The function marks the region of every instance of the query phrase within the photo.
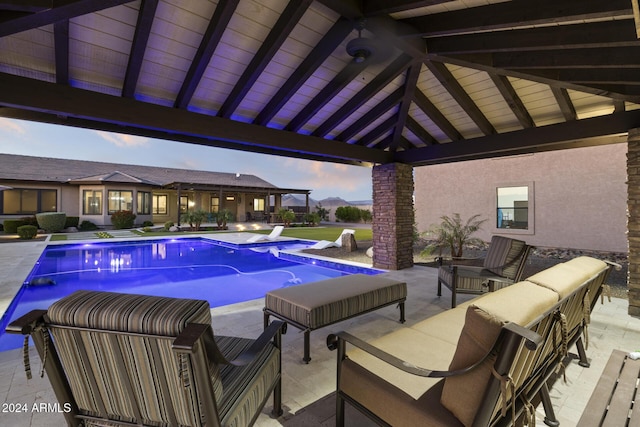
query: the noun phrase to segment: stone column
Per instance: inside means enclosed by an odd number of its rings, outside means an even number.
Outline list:
[[[628,137],[627,170],[628,178],[627,184],[628,194],[627,226],[628,236],[628,259],[629,263],[628,272],[629,307],[628,311],[630,315],[640,317],[640,128],[629,130]]]
[[[373,237],[373,265],[378,268],[395,270],[413,267],[413,225],[414,221],[413,198],[414,187],[413,178],[413,168],[407,165],[396,163],[375,166],[372,173],[373,189],[373,221],[372,225]]]

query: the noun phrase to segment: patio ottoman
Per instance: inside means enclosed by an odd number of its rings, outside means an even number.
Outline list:
[[[307,364],[310,360],[310,331],[329,325],[396,303],[400,306],[400,323],[405,323],[404,303],[407,293],[406,283],[386,277],[355,274],[326,280],[283,288],[268,292],[265,297],[264,320],[264,327],[268,326],[270,316],[276,317],[304,331],[304,354],[303,361]]]

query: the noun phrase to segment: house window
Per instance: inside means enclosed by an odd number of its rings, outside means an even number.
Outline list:
[[[98,215],[102,214],[102,191],[90,190],[83,190],[83,215]]]
[[[133,193],[132,191],[128,191],[110,190],[108,193],[108,213],[112,214],[118,211],[132,211]]]
[[[57,190],[35,189],[9,189],[0,193],[2,196],[2,213],[7,215],[16,214],[33,214],[41,212],[57,212]]]
[[[531,225],[529,213],[530,209],[530,196],[529,186],[506,186],[497,188],[497,229],[506,229],[529,230]]]
[[[188,196],[180,196],[180,203],[179,207],[181,215],[183,213],[184,213],[188,212],[189,206],[189,201]]]
[[[220,202],[220,201],[219,197],[211,197],[211,201],[210,210],[211,213],[215,213],[219,212]]]
[[[149,192],[138,191],[137,196],[137,214],[147,215],[151,215],[151,193]]]
[[[167,195],[153,195],[153,214],[158,215],[166,215],[168,214],[167,205],[168,207],[167,200]]]
[[[253,201],[253,210],[257,212],[264,212],[265,208],[265,200],[261,198],[254,198]]]

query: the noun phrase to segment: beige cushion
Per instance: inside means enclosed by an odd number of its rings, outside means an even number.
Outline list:
[[[600,260],[590,257],[585,256],[581,256],[570,260],[565,263],[567,265],[574,266],[580,268],[589,273],[590,277],[598,274],[608,266],[604,261]]]
[[[431,336],[438,338],[443,341],[448,342],[456,346],[465,322],[467,306],[469,305],[468,302],[453,309],[445,311],[415,324],[411,328]]]
[[[569,295],[589,278],[590,274],[577,267],[565,263],[558,264],[540,272],[526,279],[538,285],[554,291],[558,294],[558,300],[562,299]]]

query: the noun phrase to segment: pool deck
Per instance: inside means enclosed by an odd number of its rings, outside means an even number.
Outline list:
[[[325,339],[328,333],[345,330],[365,339],[375,338],[398,328],[398,309],[391,306],[312,332],[311,337],[311,364],[305,365],[302,361],[303,334],[291,327],[283,338],[283,395],[284,415],[276,420],[268,417],[271,400],[257,422],[256,426],[334,426],[334,399],[322,399],[335,390],[336,355],[325,347]],[[591,360],[591,368],[582,368],[574,362],[566,369],[567,383],[560,381],[551,389],[551,399],[562,427],[575,426],[601,373],[613,348],[628,351],[640,350],[640,319],[627,315],[628,301],[614,297],[611,302],[596,305],[589,328],[589,347],[586,352]],[[34,403],[55,403],[56,399],[46,378],[39,378],[40,361],[32,347],[31,356],[34,379],[27,381],[23,370],[21,350],[0,351],[0,397],[2,402],[27,404],[30,409]],[[410,269],[383,273],[408,283],[408,296],[406,307],[407,324],[411,324],[448,309],[450,301],[446,293],[439,299],[436,295],[437,270],[426,267],[416,266]],[[3,274],[0,280],[0,313],[6,307],[46,245],[45,242],[26,242],[0,245],[0,268]],[[248,337],[257,337],[262,331],[262,317],[263,299],[211,309],[215,334]],[[30,410],[25,413],[0,413],[0,427],[64,425],[63,416],[57,413],[35,412]],[[347,410],[347,425],[366,426],[375,425]],[[249,236],[245,233],[235,237],[230,233],[227,238],[245,241]],[[537,425],[542,426],[543,415],[539,407]],[[461,295],[460,300],[471,299],[470,295]]]

